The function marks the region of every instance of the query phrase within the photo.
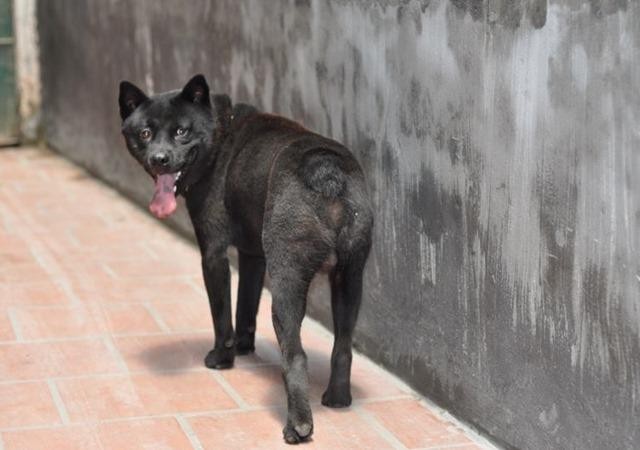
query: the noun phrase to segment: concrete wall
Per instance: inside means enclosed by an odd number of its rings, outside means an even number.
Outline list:
[[[178,87],[197,71],[207,75],[216,91],[292,117],[351,146],[365,167],[378,213],[374,248],[367,270],[365,300],[359,324],[358,347],[459,416],[485,430],[500,441],[519,448],[640,448],[640,3],[628,0],[268,0],[173,1],[169,0],[39,0],[39,9],[46,134],[50,144],[146,205],[151,195],[151,184],[126,153],[119,132],[116,98],[118,81],[128,79],[156,92]],[[310,308],[317,317],[327,318],[326,299],[316,294]],[[175,223],[187,227],[184,214]]]

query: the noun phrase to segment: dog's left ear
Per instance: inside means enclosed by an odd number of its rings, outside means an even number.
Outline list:
[[[204,76],[200,74],[193,77],[184,87],[181,94],[183,98],[191,102],[202,105],[207,107],[211,107],[210,100],[209,87]]]
[[[137,87],[128,81],[121,81],[119,89],[119,104],[120,114],[123,121],[141,104],[149,98]]]

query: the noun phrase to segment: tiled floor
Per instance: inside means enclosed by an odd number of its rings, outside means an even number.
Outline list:
[[[285,399],[278,366],[279,357],[270,323],[269,293],[263,292],[257,354],[237,358],[234,370],[208,371],[201,361],[213,342],[208,307],[203,289],[197,249],[159,224],[156,220],[61,158],[42,149],[0,149],[0,449],[216,449],[285,448],[281,434]],[[305,320],[303,341],[311,351],[310,372],[315,428],[314,440],[305,448],[349,449],[420,448],[484,449],[488,446],[446,419],[407,388],[363,358],[354,358],[353,383],[354,405],[346,410],[331,410],[320,405],[320,396],[328,380],[331,336],[316,324]]]

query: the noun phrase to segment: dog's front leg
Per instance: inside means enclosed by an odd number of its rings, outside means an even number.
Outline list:
[[[230,277],[229,263],[225,251],[219,250],[217,251],[205,251],[202,258],[203,274],[210,305],[214,328],[215,338],[214,348],[208,353],[205,359],[205,365],[210,368],[223,369],[232,367],[235,355],[234,340],[234,335],[231,318]]]

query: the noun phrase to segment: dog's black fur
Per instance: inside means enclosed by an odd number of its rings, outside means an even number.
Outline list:
[[[327,270],[330,278],[335,339],[331,360],[331,377],[321,403],[331,407],[345,407],[351,404],[350,381],[352,335],[361,301],[363,270],[370,249],[373,216],[362,170],[352,154],[341,144],[309,131],[294,121],[260,112],[252,106],[241,104],[233,106],[227,95],[211,95],[204,76],[196,75],[180,90],[149,97],[131,83],[121,82],[119,99],[123,134],[130,152],[152,176],[183,171],[176,185],[176,193],[184,196],[202,254],[202,266],[214,324],[215,343],[205,360],[206,367],[220,369],[232,367],[235,354],[244,354],[254,350],[257,310],[266,268],[271,278],[273,323],[281,350],[283,375],[288,401],[288,419],[283,431],[286,442],[293,443],[308,440],[313,430],[312,417],[308,399],[307,360],[301,344],[300,330],[305,311],[308,285],[318,271]],[[238,249],[240,281],[234,335],[230,297],[230,274],[226,251],[230,244]]]

